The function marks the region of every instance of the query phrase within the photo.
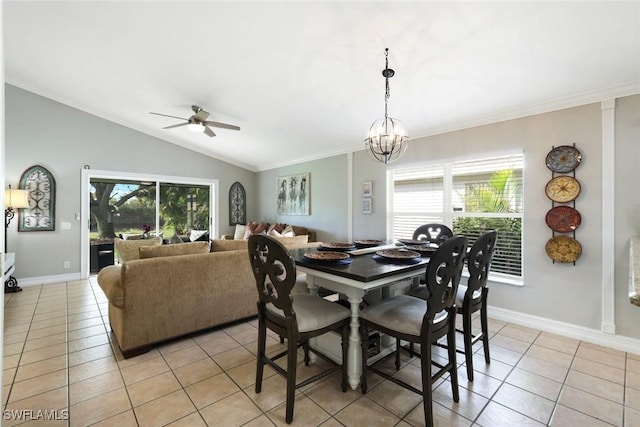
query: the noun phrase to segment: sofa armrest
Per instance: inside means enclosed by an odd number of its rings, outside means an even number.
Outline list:
[[[119,308],[124,308],[124,289],[120,286],[121,272],[121,265],[112,265],[104,268],[99,272],[97,280],[108,299],[111,304]]]

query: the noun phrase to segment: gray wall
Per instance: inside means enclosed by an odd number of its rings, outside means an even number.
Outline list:
[[[80,212],[81,170],[86,163],[93,169],[212,179],[219,179],[219,230],[222,235],[230,231],[228,216],[228,191],[232,183],[239,180],[246,189],[248,201],[253,201],[256,194],[255,173],[214,159],[94,116],[10,85],[5,85],[5,143],[6,169],[4,173],[6,183],[16,187],[24,170],[39,163],[53,173],[57,183],[56,206],[56,230],[51,232],[17,232],[18,216],[12,221],[8,234],[8,251],[16,253],[16,277],[23,278],[54,276],[80,272],[80,222],[75,219],[75,213]],[[248,206],[248,217],[256,216],[257,206],[250,202]],[[72,230],[61,230],[60,222],[71,222]],[[71,269],[64,269],[62,263],[70,260]]]
[[[493,283],[490,305],[597,330],[601,328],[602,296],[602,129],[601,105],[597,103],[424,138],[413,139],[406,154],[396,163],[388,167],[395,168],[423,162],[434,162],[518,151],[523,151],[525,156],[524,187],[525,194],[524,241],[524,287]],[[640,95],[618,99],[616,114],[616,232],[615,255],[616,325],[618,334],[640,339],[640,330],[637,326],[640,311],[628,304],[628,240],[630,235],[640,234],[640,203],[635,195],[640,172],[637,163],[639,157]],[[384,238],[386,229],[386,167],[371,160],[363,150],[353,154],[353,200],[345,200],[346,188],[334,185],[338,177],[343,176],[346,183],[348,156],[339,156],[346,170],[330,169],[330,175],[336,179],[318,181],[312,172],[312,206],[327,206],[343,214],[333,215],[331,223],[318,218],[313,210],[309,220],[310,227],[320,230],[319,240],[343,241],[349,236],[347,206],[351,202],[353,210],[353,238]],[[582,186],[582,191],[575,204],[582,216],[582,224],[575,235],[583,247],[583,255],[575,265],[554,263],[545,254],[545,244],[552,234],[545,222],[545,214],[552,206],[544,191],[545,185],[552,176],[545,164],[545,157],[553,146],[568,145],[575,143],[584,156],[575,174]],[[318,161],[259,173],[259,213],[266,217],[275,211],[275,177],[295,172],[318,171],[327,176],[325,161]],[[364,215],[361,211],[361,186],[363,181],[373,181],[373,215]]]
[[[347,191],[347,155],[342,155],[262,172],[257,173],[257,187],[258,193],[257,204],[259,208],[257,217],[247,219],[255,221],[266,221],[270,223],[278,222],[307,227],[317,232],[318,241],[334,241],[343,240],[347,233],[346,206],[348,202]],[[276,199],[277,177],[283,176],[310,172],[310,215],[277,215]]]

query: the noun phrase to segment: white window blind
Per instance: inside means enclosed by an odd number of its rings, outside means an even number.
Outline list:
[[[453,162],[402,169],[392,171],[393,191],[391,212],[392,218],[392,237],[396,239],[403,238],[411,238],[415,229],[424,223],[442,223],[453,229],[454,233],[468,236],[471,245],[485,230],[494,229],[498,231],[498,240],[492,266],[492,273],[518,277],[522,277],[522,221],[524,209],[523,202],[522,183],[524,160],[522,154]]]

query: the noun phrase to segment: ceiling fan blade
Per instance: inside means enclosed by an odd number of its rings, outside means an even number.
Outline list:
[[[169,115],[159,113],[151,112],[149,113],[152,114],[161,116],[174,118],[184,120],[189,120],[186,118],[180,117]]]
[[[233,125],[218,122],[210,121],[205,121],[204,124],[209,126],[226,129],[235,130],[240,130],[240,127]]]
[[[205,126],[205,128],[204,133],[210,137],[214,137],[217,135],[213,132],[212,128],[211,130],[208,126]]]
[[[186,123],[182,123],[165,127],[161,128],[164,129],[169,129],[178,127],[185,126],[189,124],[188,122],[184,122]]]

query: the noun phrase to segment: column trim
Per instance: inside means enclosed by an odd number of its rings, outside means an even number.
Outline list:
[[[601,331],[607,333],[616,334],[615,319],[615,264],[614,260],[615,240],[611,227],[615,222],[615,187],[615,176],[614,172],[615,162],[615,99],[610,99],[601,102],[602,120],[602,238],[602,318]]]

